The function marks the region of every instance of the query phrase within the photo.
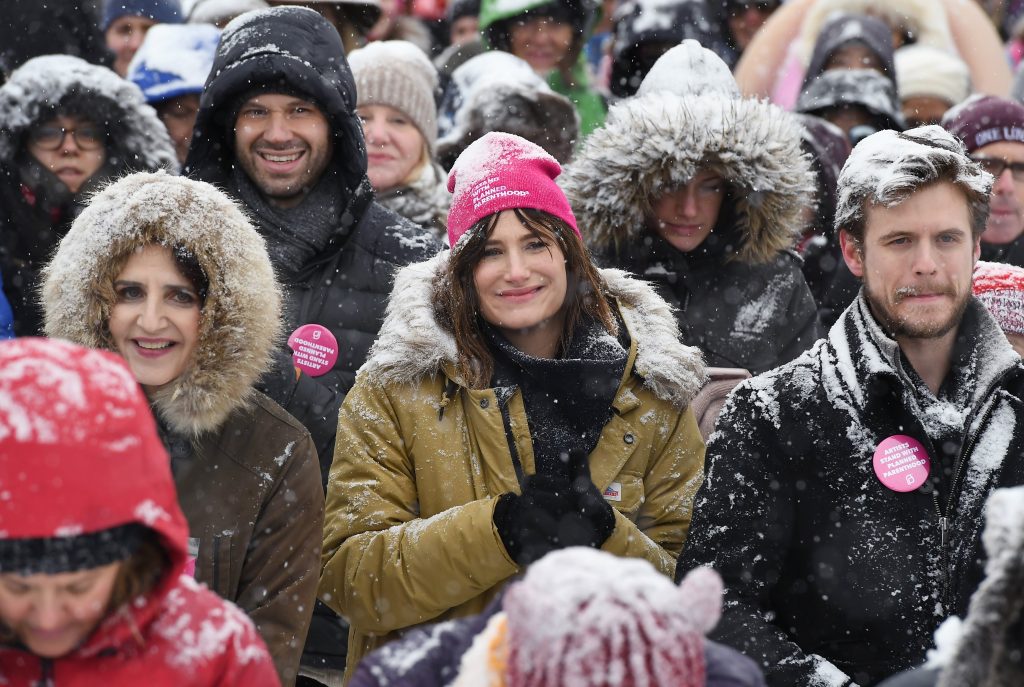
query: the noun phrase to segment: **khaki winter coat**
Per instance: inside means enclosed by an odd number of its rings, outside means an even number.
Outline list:
[[[505,550],[491,519],[497,495],[520,490],[509,449],[513,442],[526,474],[534,473],[533,450],[521,393],[516,391],[507,404],[508,432],[495,389],[468,389],[455,377],[455,340],[434,321],[430,282],[448,259],[448,252],[400,271],[382,333],[342,407],[335,456],[330,475],[320,598],[350,620],[348,674],[365,654],[415,624],[481,612],[501,585],[520,570]],[[698,352],[679,343],[676,322],[669,308],[648,285],[615,269],[601,271],[632,340],[625,372],[613,402],[614,412],[590,457],[592,478],[616,510],[616,528],[602,549],[621,555],[645,558],[669,576],[686,537],[695,492],[702,480],[704,445],[688,405],[705,376]]]
[[[74,223],[45,272],[43,295],[47,334],[88,346],[117,351],[106,326],[114,301],[113,284],[125,256],[151,243],[180,247],[194,255],[209,282],[191,362],[181,375],[149,396],[170,459],[179,501],[190,526],[190,554],[196,556],[195,577],[222,597],[236,603],[251,617],[267,644],[283,684],[293,685],[315,598],[323,500],[317,453],[309,433],[298,421],[251,386],[268,366],[280,329],[280,297],[263,241],[233,202],[208,184],[162,174],[136,174],[125,177],[97,195]]]

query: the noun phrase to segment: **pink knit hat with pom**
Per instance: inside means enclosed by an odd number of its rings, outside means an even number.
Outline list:
[[[484,218],[507,209],[530,208],[544,211],[563,220],[580,236],[576,221],[566,196],[554,180],[561,172],[561,167],[556,160],[539,146],[518,136],[500,132],[491,132],[471,144],[458,157],[448,177],[448,191],[454,194],[448,216],[448,234],[450,247],[454,247],[472,225]]]
[[[699,568],[689,573],[678,588],[644,559],[622,558],[590,548],[572,548],[553,552],[530,567],[522,581],[511,586],[502,602],[507,618],[508,661],[506,671],[507,687],[581,687],[606,684],[622,687],[702,687],[705,683],[704,636],[717,622],[721,612],[722,584],[719,575],[709,568]]]
[[[1024,269],[1007,264],[978,261],[973,276],[973,293],[985,306],[993,316],[1003,331],[1024,335]]]

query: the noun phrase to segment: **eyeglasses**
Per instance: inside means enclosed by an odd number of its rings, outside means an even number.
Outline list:
[[[43,150],[56,150],[63,145],[66,135],[70,134],[78,147],[83,150],[95,150],[104,145],[105,133],[102,128],[94,125],[83,125],[76,129],[67,129],[56,126],[41,126],[30,130],[28,138],[32,144]]]
[[[1008,167],[1014,181],[1024,182],[1024,162],[1011,162],[1002,158],[987,157],[980,156],[970,158],[977,163],[987,172],[998,178]]]

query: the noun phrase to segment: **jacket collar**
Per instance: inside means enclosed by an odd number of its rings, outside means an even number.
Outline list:
[[[426,377],[443,374],[460,386],[466,386],[454,373],[457,356],[455,340],[449,332],[442,328],[435,318],[433,290],[434,279],[447,265],[450,251],[443,251],[431,259],[405,267],[397,275],[383,326],[359,375],[365,379],[381,385],[414,383]],[[680,407],[687,406],[705,380],[703,362],[698,349],[680,343],[678,325],[670,306],[645,282],[632,277],[622,270],[599,270],[608,287],[609,295],[617,304],[631,341],[625,374],[636,373],[657,397]]]
[[[826,392],[833,400],[841,397],[864,413],[880,395],[879,389],[898,390],[901,397],[916,393],[920,382],[915,372],[906,369],[898,343],[885,333],[871,313],[862,291],[830,331],[823,350],[828,354],[827,366],[830,373],[822,376]],[[962,410],[966,413],[976,411],[989,397],[994,386],[1010,372],[1020,367],[1020,360],[1007,341],[999,326],[977,299],[971,297],[961,323],[961,336],[954,353],[960,364],[959,369],[952,369],[950,374],[972,374],[967,386],[955,380],[953,384],[967,387]]]

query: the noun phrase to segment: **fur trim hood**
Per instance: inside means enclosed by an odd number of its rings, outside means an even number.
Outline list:
[[[952,36],[944,4],[934,0],[829,0],[819,0],[812,4],[801,26],[799,48],[803,65],[809,65],[817,41],[826,22],[836,13],[847,13],[856,15],[871,14],[879,17],[891,25],[903,27],[906,32],[914,37],[916,43],[934,46],[954,54],[959,54]]]
[[[359,375],[380,385],[413,383],[425,377],[443,374],[457,363],[457,349],[455,339],[439,325],[434,316],[433,282],[436,276],[447,267],[450,251],[443,251],[431,259],[405,267],[397,275],[383,326]],[[631,353],[635,352],[634,371],[643,379],[643,383],[655,396],[680,408],[687,406],[707,379],[700,351],[680,343],[678,325],[671,308],[648,283],[617,269],[603,269],[599,271],[607,284],[610,297],[618,302],[618,310],[631,337]]]
[[[12,164],[21,149],[24,135],[28,129],[50,115],[54,107],[70,107],[83,110],[107,128],[109,134],[108,157],[118,170],[177,170],[178,164],[174,149],[165,127],[153,109],[146,104],[142,92],[134,83],[121,78],[108,68],[91,64],[77,57],[65,55],[48,55],[32,59],[13,72],[10,78],[0,89],[0,162]]]
[[[199,337],[190,367],[179,377],[150,397],[159,417],[176,433],[194,436],[219,428],[233,410],[247,402],[260,375],[269,368],[279,335],[281,297],[262,238],[232,201],[209,184],[160,173],[138,173],[122,178],[96,195],[75,222],[44,272],[42,295],[47,336],[67,339],[92,348],[117,351],[106,325],[114,301],[113,282],[130,252],[152,243],[183,248],[195,257],[209,282],[200,322]]]
[[[801,208],[814,202],[815,182],[809,159],[801,150],[801,126],[793,115],[765,102],[709,95],[697,98],[665,92],[656,92],[626,100],[611,109],[605,126],[592,133],[561,180],[587,242],[600,254],[638,239],[643,234],[651,200],[682,185],[704,166],[715,170],[734,187],[735,216],[742,242],[736,258],[751,265],[771,261],[780,250],[793,246],[802,229]]]

